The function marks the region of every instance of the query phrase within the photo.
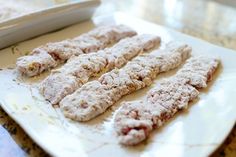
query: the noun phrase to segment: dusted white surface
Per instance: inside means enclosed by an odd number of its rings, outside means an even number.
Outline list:
[[[235,83],[236,73],[235,66],[236,53],[234,51],[218,47],[202,41],[173,31],[162,27],[120,14],[116,14],[115,18],[109,17],[103,17],[94,19],[94,24],[90,21],[75,25],[62,31],[50,34],[19,44],[18,48],[21,54],[49,41],[55,41],[75,36],[92,28],[96,25],[115,23],[122,23],[130,26],[135,29],[140,33],[150,33],[160,35],[165,42],[172,40],[181,40],[191,45],[194,51],[193,55],[199,54],[216,55],[220,57],[222,61],[222,65],[214,76],[215,79],[209,84],[209,88],[201,91],[200,98],[192,104],[188,110],[179,114],[171,120],[163,127],[152,133],[148,141],[134,147],[124,147],[119,145],[112,126],[112,116],[114,111],[111,109],[103,115],[93,120],[86,123],[79,123],[70,121],[66,119],[61,115],[60,110],[52,108],[38,93],[35,87],[37,82],[47,75],[45,73],[41,77],[30,79],[25,79],[18,86],[19,79],[13,70],[4,70],[0,71],[0,99],[2,106],[7,113],[16,120],[35,141],[43,148],[51,154],[57,156],[106,156],[110,153],[113,156],[141,156],[145,157],[158,156],[194,156],[199,157],[208,155],[219,146],[234,125],[236,118],[236,106],[234,103],[234,97],[236,97]],[[0,51],[0,67],[14,67],[15,60],[20,54],[19,52],[11,53],[11,48]],[[140,91],[125,97],[114,106],[113,109],[119,107],[120,102],[126,100],[136,100],[141,98],[150,89],[154,86]],[[160,75],[155,82],[156,84],[161,78],[173,75],[175,71],[169,73]],[[33,88],[28,87],[29,82],[33,84]]]

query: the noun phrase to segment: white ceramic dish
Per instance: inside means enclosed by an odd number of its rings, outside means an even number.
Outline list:
[[[5,47],[16,43],[42,34],[68,26],[87,19],[91,18],[94,12],[96,7],[100,4],[100,0],[95,0],[81,1],[71,0],[66,3],[60,5],[50,6],[44,9],[39,10],[28,14],[24,14],[20,16],[4,21],[0,23],[0,49]]]
[[[163,27],[140,20],[123,14],[118,13],[113,16],[96,18],[92,21],[84,22],[54,33],[49,34],[21,43],[15,48],[8,48],[0,51],[0,67],[3,68],[9,67],[0,71],[0,100],[2,107],[30,136],[30,137],[46,151],[53,156],[90,156],[103,157],[107,156],[118,157],[134,156],[149,157],[157,156],[194,157],[200,157],[207,156],[213,152],[225,139],[235,123],[236,117],[236,107],[234,98],[236,97],[235,83],[236,75],[236,52],[210,44],[201,40],[167,29]],[[35,47],[50,41],[54,41],[63,39],[77,35],[101,24],[110,24],[113,23],[120,23],[128,25],[135,29],[140,33],[150,33],[160,35],[163,41],[178,40],[183,41],[189,44],[193,47],[193,55],[203,54],[216,55],[220,57],[222,61],[222,65],[215,75],[215,79],[209,84],[209,88],[201,92],[200,99],[192,104],[188,111],[183,112],[179,114],[163,127],[152,133],[148,141],[134,147],[125,147],[118,144],[113,128],[113,115],[115,108],[118,108],[121,101],[128,100],[135,100],[139,99],[161,79],[173,75],[175,71],[165,74],[161,74],[155,82],[152,87],[144,89],[140,91],[125,97],[120,101],[111,109],[104,114],[91,121],[84,123],[73,122],[63,117],[59,109],[52,108],[38,93],[36,86],[39,81],[48,74],[45,73],[39,77],[28,79],[23,79],[17,78],[15,71],[11,69],[14,65],[16,58]]]

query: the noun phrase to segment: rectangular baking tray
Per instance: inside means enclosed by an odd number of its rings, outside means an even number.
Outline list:
[[[100,1],[98,0],[78,1],[72,0],[67,3],[62,4],[53,6],[33,12],[26,14],[13,18],[4,21],[0,23],[0,49],[11,45],[24,40],[46,33],[77,23],[91,18],[95,10],[99,5]]]

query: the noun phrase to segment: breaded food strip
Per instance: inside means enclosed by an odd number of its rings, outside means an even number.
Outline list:
[[[40,88],[42,95],[53,104],[56,104],[63,98],[67,95],[73,92],[88,81],[91,77],[111,70],[115,68],[120,68],[133,58],[139,54],[152,49],[160,44],[160,37],[152,35],[144,34],[145,35],[140,35],[129,38],[124,39],[119,42],[115,45],[113,47],[102,50],[98,53],[83,54],[83,55],[73,57],[63,66],[59,69],[54,71],[41,83]]]
[[[107,45],[112,43],[117,42],[122,39],[127,37],[131,37],[137,34],[136,31],[133,30],[127,26],[123,25],[113,25],[109,26],[110,25],[106,26],[99,27],[87,33],[87,35],[93,37],[98,40]],[[75,38],[76,40],[79,38]]]
[[[182,63],[189,57],[192,48],[185,44],[175,43],[168,43],[165,50],[156,50],[149,54],[139,56],[134,59],[130,62],[124,67],[120,69],[116,69],[101,76],[98,81],[92,81],[85,84],[79,89],[72,94],[67,96],[60,102],[60,106],[65,116],[71,119],[78,121],[87,121],[105,112],[107,108],[111,106],[116,102],[123,96],[143,88],[150,85],[159,73],[168,71],[177,67]]]
[[[207,87],[207,81],[208,81],[212,79],[212,75],[218,66],[219,62],[219,59],[206,56],[200,56],[196,57],[193,57],[190,59],[188,61],[184,66],[177,74],[177,76],[183,79],[191,85],[197,88],[203,88]]]
[[[211,78],[219,63],[217,59],[204,56],[199,57],[193,57],[187,61],[187,62],[175,76],[169,79],[167,79],[159,83],[154,89],[150,91],[144,99],[139,101],[125,102],[122,105],[115,116],[114,125],[116,131],[118,135],[119,141],[121,144],[128,145],[134,145],[139,143],[147,138],[152,130],[160,127],[180,110],[188,108],[188,103],[198,97],[199,93],[198,88],[205,88],[207,83]]]
[[[34,76],[34,74],[38,74],[42,72],[46,69],[48,69],[57,65],[57,62],[53,59],[51,55],[48,54],[48,52],[42,49],[35,49],[34,51],[34,55],[24,56],[24,58],[22,58],[22,57],[17,60],[17,70],[19,71],[23,74],[27,74],[29,76]]]
[[[109,44],[117,42],[121,39],[128,37],[132,37],[132,36],[136,35],[136,32],[128,27],[123,25],[114,25],[110,26],[105,26],[99,27],[87,33],[81,35],[73,39],[69,39],[58,42],[50,43],[39,47],[35,49],[27,56],[23,56],[19,58],[16,63],[16,67],[19,72],[24,75],[31,77],[39,74],[44,71],[57,66],[58,64],[63,63],[68,60],[72,56],[78,56],[85,53],[95,52],[99,50],[103,49],[109,45]],[[49,55],[42,55],[38,53],[43,53],[46,51]]]

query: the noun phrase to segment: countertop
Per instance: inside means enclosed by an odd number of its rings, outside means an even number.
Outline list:
[[[117,1],[115,0],[103,0],[102,4],[95,14],[95,16],[110,14],[115,11],[121,11],[126,13],[169,28],[200,38],[217,45],[236,50],[236,8],[232,7],[234,5],[226,5],[208,0],[121,0]],[[16,123],[0,108],[0,156],[5,157],[44,156],[49,156],[40,147],[36,145]],[[235,125],[230,134],[221,147],[212,154],[212,157],[236,157],[236,127]]]

